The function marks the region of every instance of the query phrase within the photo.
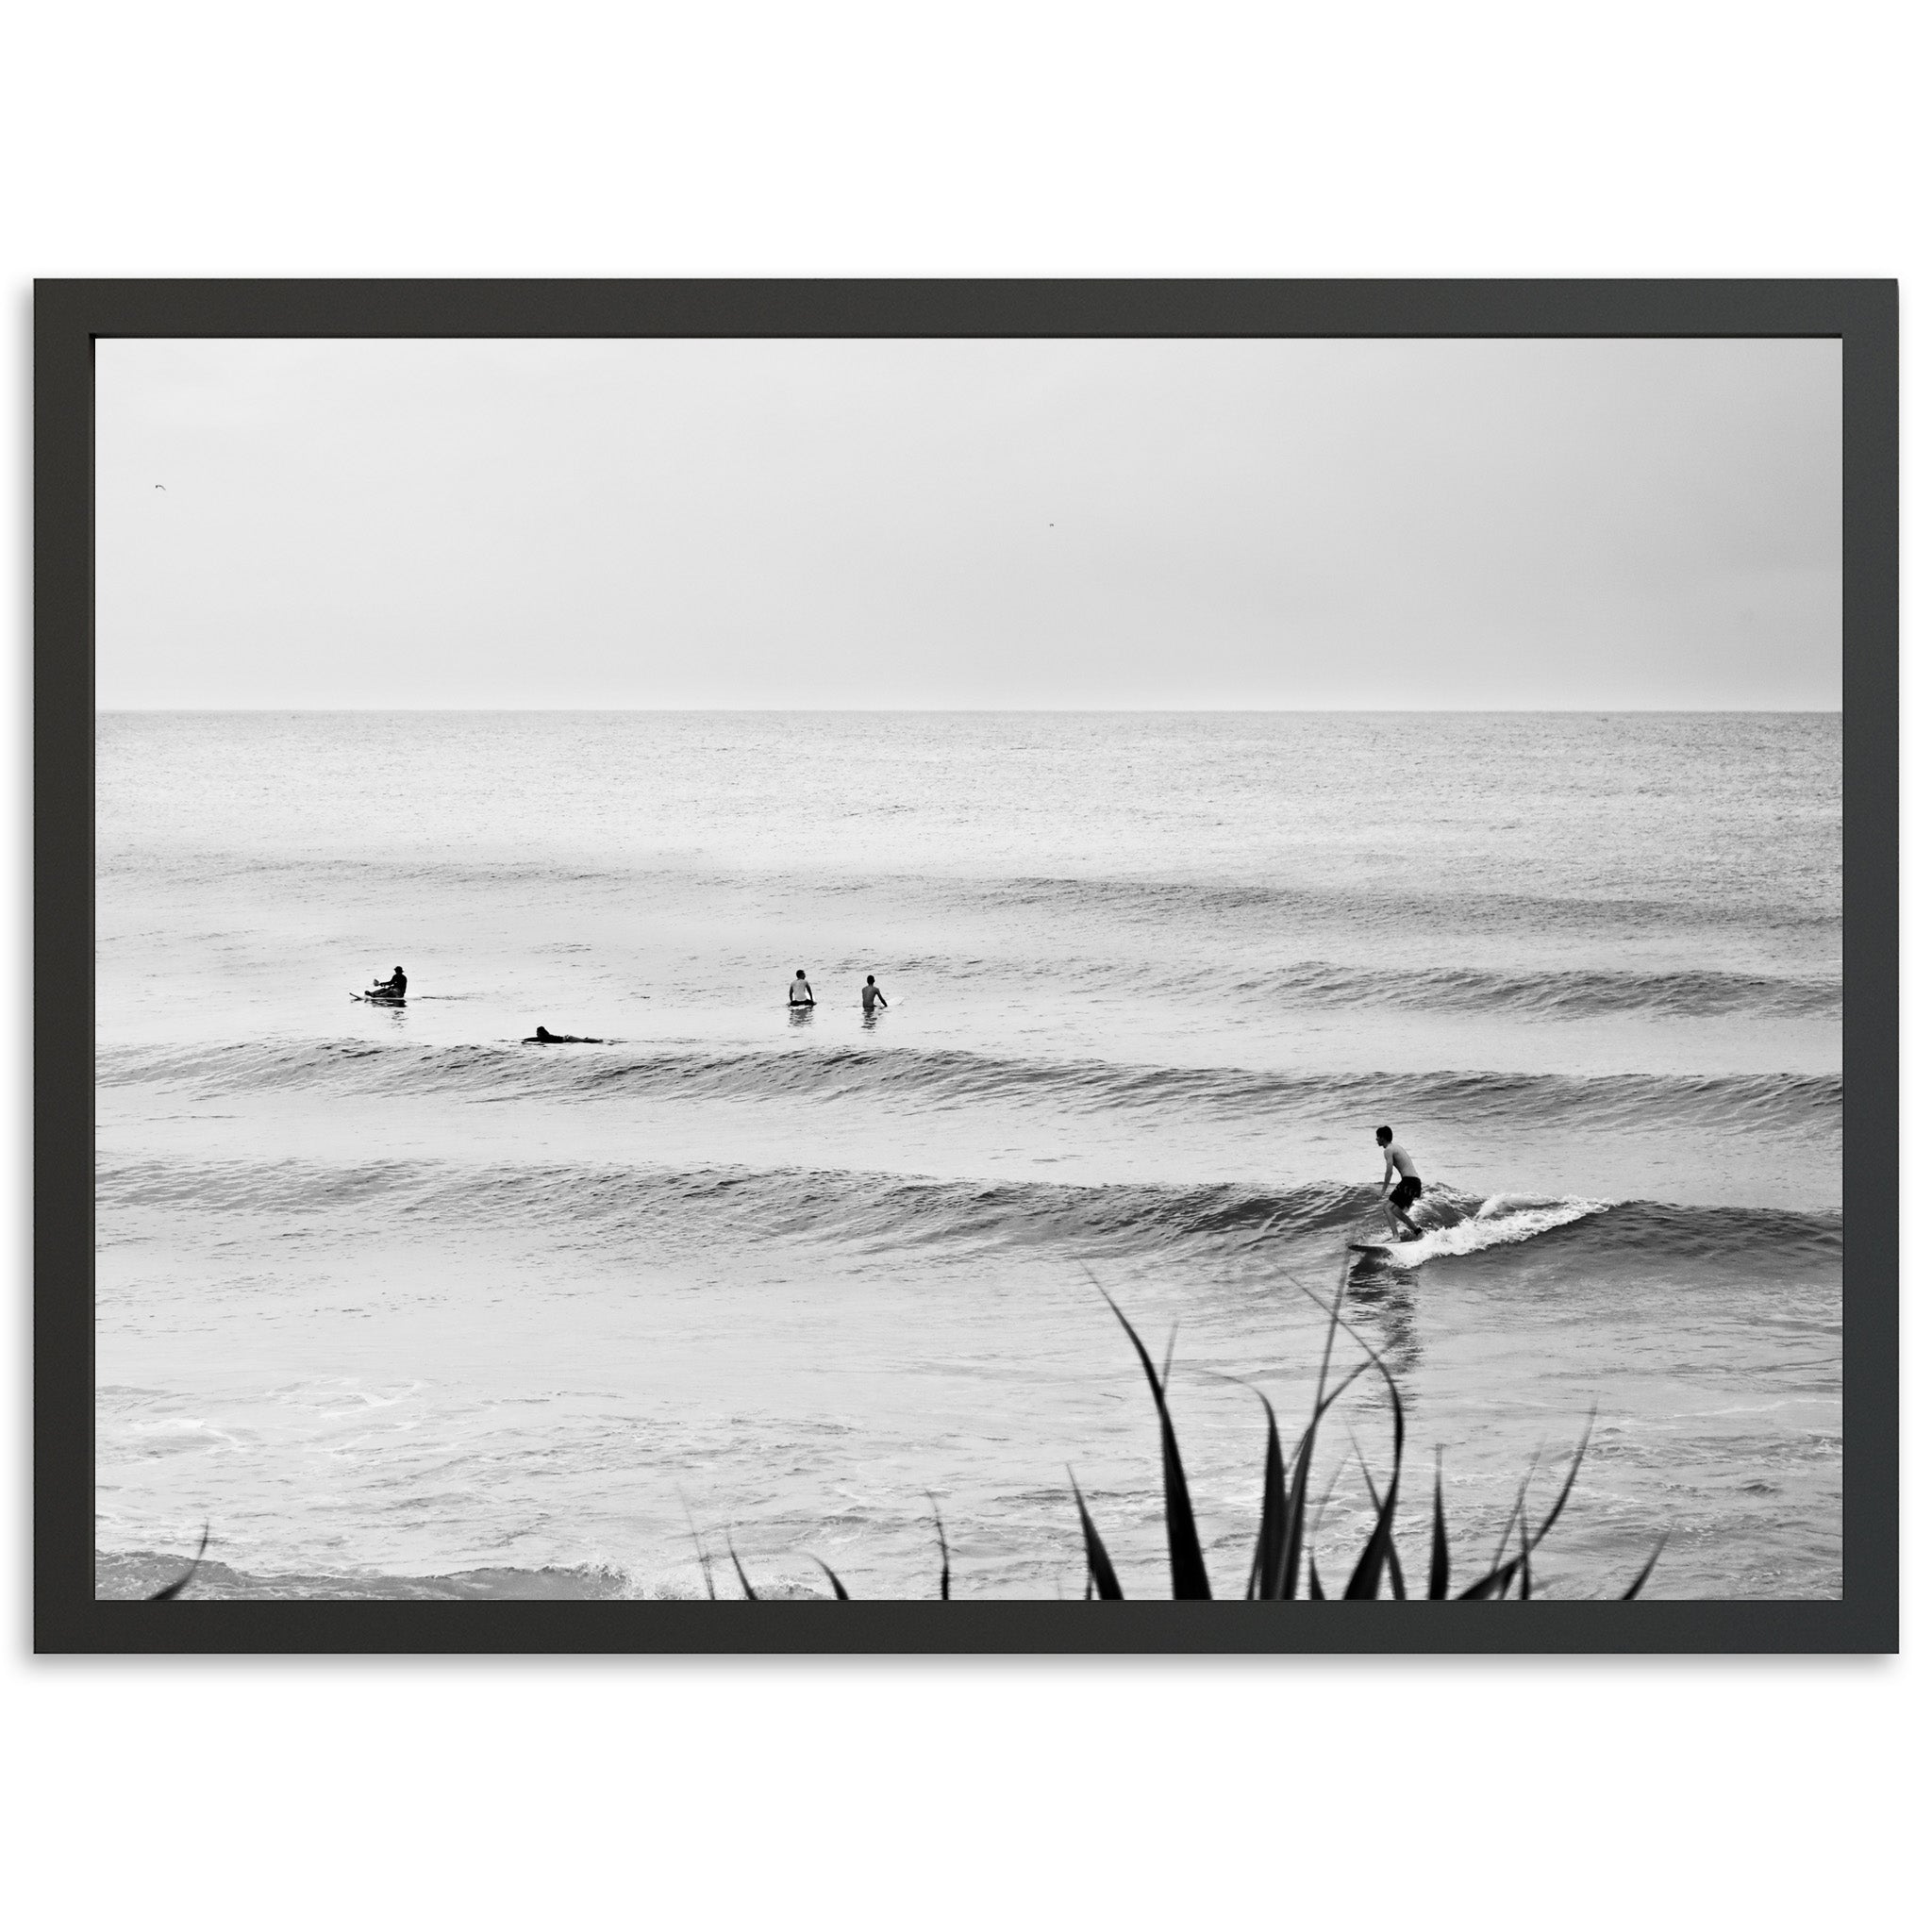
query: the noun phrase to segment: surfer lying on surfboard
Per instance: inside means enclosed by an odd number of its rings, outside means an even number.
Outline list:
[[[1392,1240],[1421,1239],[1423,1231],[1406,1212],[1420,1197],[1424,1188],[1410,1155],[1395,1141],[1391,1128],[1385,1124],[1375,1129],[1375,1139],[1384,1153],[1385,1168],[1380,1202]]]
[[[544,1025],[539,1024],[533,1036],[526,1037],[521,1043],[528,1044],[580,1043],[606,1043],[599,1038],[551,1034]]]

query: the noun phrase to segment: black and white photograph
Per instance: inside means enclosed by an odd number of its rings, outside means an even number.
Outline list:
[[[176,1929],[245,1909],[284,1928],[744,1922],[864,1931],[1557,1920],[1566,1932],[1808,1932],[1913,1922],[1929,1674],[1909,1502],[1931,1483],[1916,1177],[1924,1164],[1932,721],[1910,591],[1932,569],[1932,523],[1909,510],[1931,425],[1921,35],[1905,8],[1139,7],[370,8],[325,16],[194,0],[185,8],[29,9],[8,38],[9,470],[13,691],[12,1187],[14,1652],[0,1698],[17,1918]]]
[[[1842,352],[1833,338],[689,339],[113,339],[95,344],[95,1594],[185,1601],[1391,1599],[1818,1601],[1842,1593]]]

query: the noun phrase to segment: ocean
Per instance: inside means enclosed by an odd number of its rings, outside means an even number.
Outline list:
[[[1268,1396],[1291,1430],[1307,1419],[1330,1293],[1394,1374],[1409,1424],[1399,1545],[1422,1568],[1438,1448],[1458,1584],[1485,1568],[1524,1478],[1546,1506],[1593,1410],[1590,1453],[1536,1572],[1549,1595],[1619,1595],[1668,1529],[1649,1596],[1831,1598],[1840,1591],[1840,728],[1838,714],[396,713],[103,714],[97,722],[97,1591],[144,1594],[210,1536],[197,1595],[678,1597],[736,1589],[727,1543],[761,1594],[825,1593],[823,1559],[857,1597],[934,1596],[941,1511],[958,1596],[1079,1597],[1085,1578],[1072,1469],[1131,1596],[1167,1593],[1158,1428],[1141,1370],[1100,1290],[1173,1361],[1170,1397],[1216,1593],[1240,1595],[1254,1543]],[[1389,1458],[1389,1405],[1367,1375],[1331,1417],[1316,1469],[1324,1573],[1360,1545]],[[1385,1122],[1424,1174],[1424,1257],[1410,1267],[1345,1251],[1374,1232]],[[350,998],[402,963],[406,1007]],[[801,966],[819,1003],[802,1018],[785,1001]],[[539,1024],[600,1044],[524,1046]],[[860,1012],[868,973],[891,1004]]]

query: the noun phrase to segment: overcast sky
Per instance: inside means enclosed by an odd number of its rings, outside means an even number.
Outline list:
[[[103,707],[476,707],[1838,708],[1840,701],[1840,361],[1836,341],[105,341],[98,344],[98,703]]]

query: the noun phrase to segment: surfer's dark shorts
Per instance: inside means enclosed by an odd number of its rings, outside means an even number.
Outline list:
[[[1389,1198],[1391,1206],[1398,1210],[1406,1209],[1420,1198],[1424,1187],[1419,1178],[1414,1176],[1404,1176],[1398,1182]]]

